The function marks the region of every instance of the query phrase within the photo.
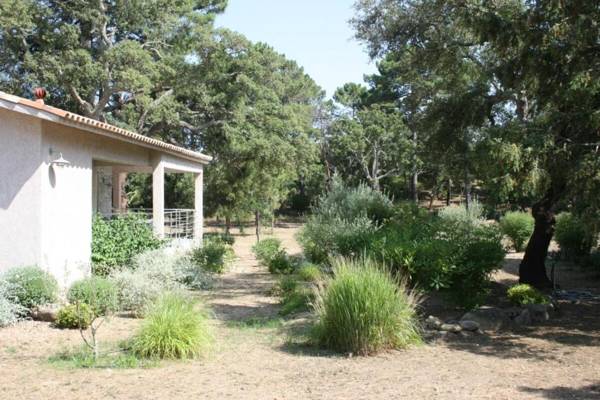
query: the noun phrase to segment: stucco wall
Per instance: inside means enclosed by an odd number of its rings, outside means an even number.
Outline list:
[[[0,109],[0,272],[9,268],[16,266],[34,265],[38,263],[41,253],[41,157],[41,120],[9,111]]]

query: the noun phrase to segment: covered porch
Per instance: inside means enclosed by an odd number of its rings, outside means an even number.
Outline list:
[[[203,235],[203,165],[180,159],[176,159],[163,154],[152,156],[151,165],[132,165],[106,160],[93,160],[93,212],[107,218],[113,218],[128,214],[138,215],[143,220],[152,225],[154,232],[158,237],[175,241],[200,243]],[[194,193],[193,208],[167,208],[165,202],[165,174],[189,174],[193,177],[194,187]],[[150,175],[152,188],[152,208],[129,207],[126,189],[127,177],[133,173]]]

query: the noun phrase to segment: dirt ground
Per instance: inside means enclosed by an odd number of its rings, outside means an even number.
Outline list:
[[[214,313],[215,349],[208,358],[185,362],[167,362],[148,369],[61,369],[48,363],[48,357],[63,349],[80,345],[79,332],[55,330],[46,323],[27,321],[10,328],[0,329],[0,399],[363,399],[600,399],[600,303],[591,301],[577,304],[561,303],[561,315],[544,324],[517,331],[430,343],[404,351],[389,352],[378,356],[365,358],[336,355],[313,350],[290,341],[286,328],[291,322],[255,327],[240,323],[249,319],[276,317],[277,300],[267,295],[275,280],[264,269],[258,266],[250,250],[254,236],[237,236],[235,248],[238,259],[233,267],[221,277],[214,290],[204,296]],[[101,339],[107,342],[128,338],[140,321],[114,317],[101,332]],[[563,274],[572,280],[563,282],[563,287],[589,288],[599,294],[598,281],[574,269]],[[296,253],[300,250],[294,238],[298,225],[276,227],[274,234],[282,239],[289,252]],[[509,254],[505,269],[495,276],[499,284],[515,282],[519,255]]]

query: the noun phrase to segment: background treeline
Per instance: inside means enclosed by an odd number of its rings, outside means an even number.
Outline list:
[[[258,219],[282,208],[302,212],[329,186],[335,173],[353,187],[361,181],[398,199],[422,200],[452,198],[459,192],[468,207],[476,194],[493,217],[508,209],[531,209],[536,224],[521,266],[521,281],[541,286],[548,283],[544,264],[558,211],[571,211],[594,232],[598,221],[600,110],[600,10],[593,1],[522,1],[358,0],[352,25],[378,66],[378,73],[366,77],[363,84],[349,83],[337,90],[333,100],[326,100],[323,91],[299,66],[265,44],[251,42],[238,33],[213,27],[214,17],[225,10],[226,0],[156,0],[145,2],[68,2],[7,0],[0,3],[0,90],[26,96],[39,84],[49,91],[48,103],[215,156],[215,161],[206,171],[207,210],[229,222],[251,215]],[[191,184],[184,176],[170,176],[168,206],[183,207],[190,203]],[[148,176],[132,176],[129,187],[131,206],[149,205]]]

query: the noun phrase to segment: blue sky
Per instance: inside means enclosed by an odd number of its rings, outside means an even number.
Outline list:
[[[376,71],[375,65],[371,62],[362,45],[353,39],[353,31],[347,22],[353,15],[353,0],[230,0],[225,13],[217,18],[216,25],[234,30],[243,34],[251,40],[265,42],[290,59],[297,61],[314,80],[327,92],[327,96],[331,97],[335,89],[347,82],[362,82],[363,74],[370,74]]]

